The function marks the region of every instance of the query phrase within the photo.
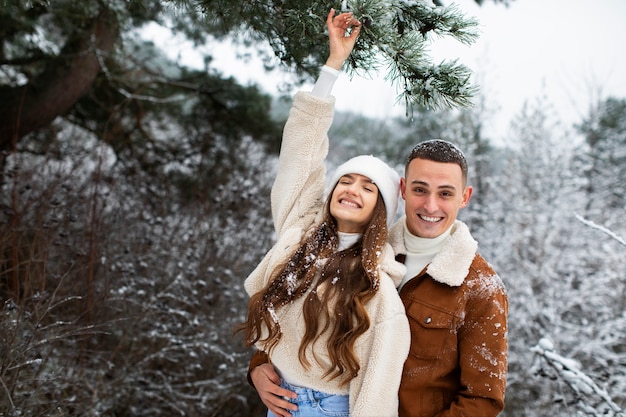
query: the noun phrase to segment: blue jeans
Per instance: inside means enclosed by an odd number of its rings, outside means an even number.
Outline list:
[[[288,400],[298,406],[298,411],[291,411],[292,417],[349,417],[349,399],[348,395],[334,395],[321,392],[311,389],[302,387],[294,386],[283,381],[280,386],[297,393],[297,398]],[[267,417],[275,417],[277,416],[268,410]]]

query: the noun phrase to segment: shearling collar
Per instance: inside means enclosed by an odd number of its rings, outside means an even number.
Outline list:
[[[472,237],[467,226],[462,222],[458,220],[452,226],[450,237],[443,245],[441,250],[427,267],[426,272],[436,281],[452,286],[460,286],[464,281],[469,272],[469,269],[477,251],[478,244]],[[401,254],[406,255],[407,251],[404,242],[404,229],[407,217],[403,216],[391,229],[389,235],[389,239],[396,255]]]
[[[395,251],[388,242],[384,247],[382,259],[379,262],[380,270],[386,273],[392,280],[396,288],[401,284],[402,280],[405,275],[407,271],[406,266],[402,263],[395,261]]]

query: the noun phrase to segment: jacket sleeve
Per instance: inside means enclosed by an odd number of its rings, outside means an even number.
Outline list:
[[[358,375],[350,383],[350,417],[357,417],[396,417],[398,413],[398,392],[404,363],[408,355],[410,344],[410,331],[408,321],[399,297],[397,303],[393,302],[395,314],[388,319],[379,323],[372,329],[374,333],[368,339],[370,344],[361,347],[361,368]],[[398,297],[394,287],[392,296]],[[369,315],[374,318],[375,313]]]
[[[296,226],[300,229],[306,229],[312,224],[323,205],[322,201],[325,187],[325,176],[326,172],[324,162],[328,152],[328,138],[327,133],[332,123],[334,112],[334,96],[319,98],[305,92],[299,92],[295,95],[293,105],[284,128],[277,173],[271,192],[271,206],[276,235],[281,236],[284,230]]]
[[[247,380],[250,386],[254,387],[251,377],[251,371],[256,367],[260,365],[265,363],[269,363],[269,358],[267,354],[261,350],[257,350],[251,357],[247,374]]]
[[[440,413],[440,417],[464,416],[469,415],[496,416],[503,410],[506,384],[508,339],[507,331],[508,301],[506,291],[498,276],[495,274],[473,289],[471,298],[467,306],[465,319],[458,336],[459,343],[460,377],[461,388],[456,399],[452,404],[450,410]]]
[[[284,129],[276,177],[271,193],[271,206],[274,225],[278,241],[246,279],[243,285],[250,296],[262,289],[270,278],[269,274],[275,266],[285,261],[293,252],[302,239],[304,234],[319,220],[318,216],[323,208],[323,197],[325,185],[325,168],[324,161],[328,151],[328,138],[327,133],[332,123],[334,108],[334,97],[319,98],[304,92],[298,92],[294,98],[294,102]]]

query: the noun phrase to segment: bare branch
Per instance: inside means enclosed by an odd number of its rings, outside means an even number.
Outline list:
[[[602,226],[598,225],[591,221],[584,219],[581,215],[575,214],[576,218],[582,223],[586,225],[602,232],[606,234],[621,244],[621,245],[626,246],[626,240],[625,240],[608,229]]]

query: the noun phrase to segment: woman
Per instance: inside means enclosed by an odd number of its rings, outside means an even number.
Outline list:
[[[246,291],[251,295],[247,319],[243,326],[246,342],[267,353],[280,375],[282,387],[297,393],[297,398],[288,399],[288,406],[268,406],[268,417],[285,416],[297,408],[293,416],[397,416],[398,402],[397,395],[403,364],[408,352],[410,339],[408,323],[396,288],[406,271],[404,265],[395,261],[393,250],[387,242],[387,230],[395,216],[399,195],[399,175],[377,157],[363,155],[353,158],[337,168],[330,182],[332,189],[324,204],[325,173],[324,160],[328,151],[327,133],[333,118],[334,98],[328,95],[338,72],[352,50],[361,24],[348,12],[335,17],[332,9],[327,18],[330,43],[330,55],[312,93],[297,93],[284,131],[277,176],[271,192],[271,205],[278,241],[245,282]]]

